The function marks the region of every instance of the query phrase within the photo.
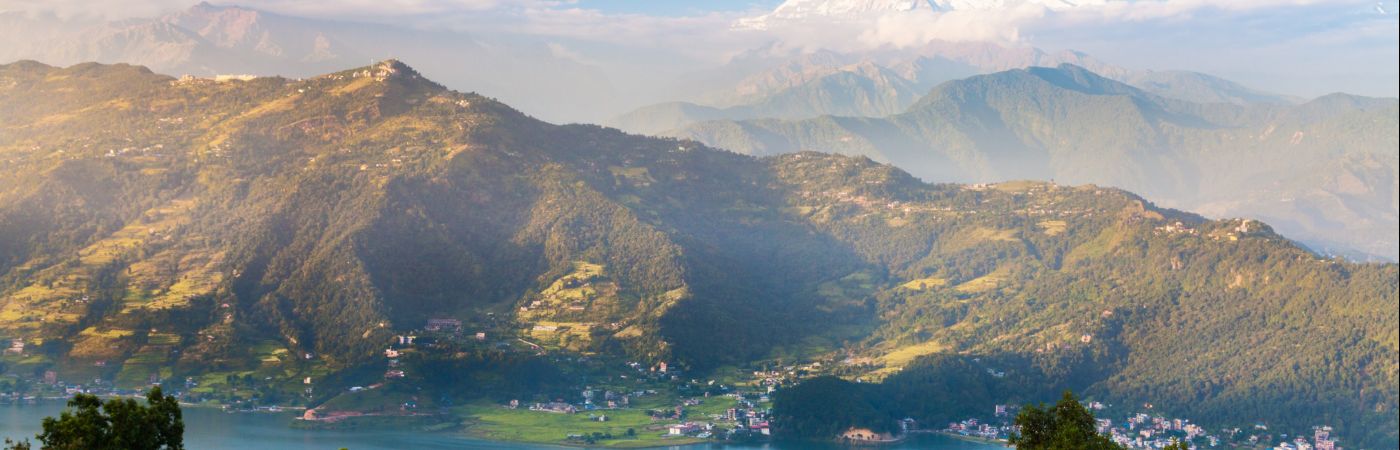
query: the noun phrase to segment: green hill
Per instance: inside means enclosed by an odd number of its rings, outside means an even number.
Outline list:
[[[0,184],[0,337],[28,343],[27,357],[4,356],[8,371],[108,378],[127,386],[183,377],[232,385],[253,373],[297,385],[304,376],[350,378],[375,371],[387,342],[446,317],[564,355],[604,355],[675,364],[695,372],[775,358],[824,359],[853,376],[908,384],[929,397],[955,395],[936,387],[945,358],[973,354],[1025,368],[1019,378],[1125,402],[1148,401],[1220,424],[1264,421],[1298,427],[1327,423],[1365,443],[1395,442],[1397,267],[1322,259],[1256,221],[1214,221],[1158,206],[1120,189],[1028,182],[975,185],[931,184],[866,158],[807,153],[758,158],[708,148],[695,142],[634,136],[595,126],[546,124],[487,97],[447,90],[393,61],[302,80],[267,78],[223,81],[169,78],[134,66],[86,64],[61,69],[24,61],[0,67]],[[455,366],[479,380],[451,390],[520,389],[516,375],[490,376],[497,354],[464,352]],[[1016,394],[988,382],[981,396],[950,399],[951,406]],[[500,371],[533,372],[537,360],[507,359]],[[903,407],[908,414],[952,414],[933,403]],[[1084,89],[1101,89],[1088,80],[1061,80]]]
[[[1245,220],[1209,221],[1190,214],[1157,208],[1139,198],[1113,189],[1020,182],[983,186],[928,187],[877,194],[863,190],[844,201],[804,202],[818,227],[838,236],[889,274],[888,287],[873,294],[878,326],[859,348],[870,377],[890,376],[898,415],[939,423],[956,417],[949,408],[975,414],[988,404],[1039,400],[1067,387],[1121,404],[1153,403],[1158,410],[1191,415],[1209,423],[1247,424],[1257,421],[1301,430],[1324,417],[1369,437],[1369,445],[1395,441],[1394,402],[1396,269],[1395,265],[1353,265],[1320,258],[1288,241],[1260,222]],[[847,178],[851,172],[833,171],[806,153],[778,158],[789,178],[807,185]],[[976,371],[955,370],[956,376],[984,379],[969,388],[926,380],[953,376],[929,365],[949,364],[948,359],[922,360],[921,356],[952,354],[981,358]],[[946,402],[931,401],[952,391],[973,394],[974,402],[958,396]],[[984,369],[1013,372],[1014,382],[987,376]],[[870,172],[889,170],[868,162]]]
[[[430,317],[484,309],[514,311],[536,301],[541,292],[582,262],[602,267],[614,288],[576,305],[554,304],[555,311],[529,311],[529,320],[561,323],[588,342],[579,349],[605,348],[618,342],[637,355],[658,361],[673,357],[712,364],[734,361],[810,331],[800,329],[808,312],[792,307],[809,287],[856,263],[770,207],[780,195],[767,187],[769,174],[745,156],[689,149],[695,144],[633,137],[591,126],[549,126],[484,97],[449,92],[393,61],[300,81],[271,78],[227,82],[170,79],[135,67],[83,65],[61,70],[23,62],[6,67],[6,157],[18,169],[7,173],[0,231],[7,237],[3,257],[7,283],[4,329],[33,338],[56,334],[88,336],[59,351],[73,357],[119,359],[144,346],[146,324],[159,324],[167,314],[193,314],[209,322],[183,330],[197,347],[181,352],[176,367],[225,359],[234,342],[252,335],[275,336],[296,354],[320,355],[334,365],[352,364],[373,354],[397,330],[419,327]],[[718,327],[736,317],[753,317],[753,326],[702,338],[720,347],[661,337],[670,326],[676,335]]]

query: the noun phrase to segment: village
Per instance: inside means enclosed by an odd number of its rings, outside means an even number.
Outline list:
[[[461,319],[432,318],[422,328],[397,336],[383,350],[384,371],[377,381],[347,387],[331,401],[311,407],[238,401],[219,405],[227,411],[274,413],[304,408],[297,418],[301,423],[331,425],[348,420],[458,416],[469,418],[473,432],[488,437],[537,442],[559,442],[592,445],[611,440],[629,440],[649,444],[680,444],[707,441],[759,442],[771,438],[772,395],[783,386],[826,371],[820,363],[728,372],[720,380],[688,378],[686,373],[664,362],[648,365],[633,361],[615,361],[568,400],[558,397],[549,401],[514,399],[503,402],[421,408],[418,395],[389,395],[389,391],[402,393],[411,374],[402,359],[409,354],[477,346],[544,356],[551,354],[547,348],[505,331],[515,324],[487,315],[480,324],[485,331],[466,331]],[[1104,413],[1119,410],[1097,401],[1085,401],[1084,406],[1098,415],[1097,430],[1118,444],[1131,449],[1158,449],[1182,440],[1192,448],[1236,448],[1294,450],[1341,450],[1329,426],[1316,426],[1309,435],[1270,432],[1268,425],[1223,429],[1213,433],[1189,419],[1135,412],[1115,421]],[[922,426],[910,418],[901,422],[898,436],[855,428],[843,432],[841,440],[856,444],[895,442],[912,433],[936,433],[991,442],[1004,442],[1017,431],[1013,423],[1019,406],[993,405],[991,418],[968,418],[936,429]],[[100,378],[81,383],[63,381],[50,369],[36,379],[12,379],[0,388],[0,403],[27,403],[63,399],[79,393],[113,396],[139,395],[140,389],[118,387]],[[188,393],[200,384],[195,378],[185,378],[182,383],[165,383],[181,400],[200,404],[202,397]],[[302,380],[306,400],[312,399],[318,381],[308,377]],[[553,356],[565,365],[585,361],[585,357]],[[6,348],[11,355],[24,354],[23,341]],[[248,379],[244,385],[251,390],[258,380]],[[152,379],[150,385],[161,385],[163,380]]]
[[[469,325],[456,318],[430,318],[422,327],[395,336],[382,351],[383,370],[363,383],[331,387],[340,390],[326,398],[315,376],[298,379],[302,391],[299,401],[268,402],[269,398],[241,398],[217,404],[229,412],[279,412],[301,409],[297,422],[309,426],[334,426],[345,421],[427,419],[438,430],[457,426],[456,418],[465,418],[468,433],[490,438],[547,443],[598,444],[614,440],[632,441],[629,445],[663,445],[713,441],[753,442],[771,439],[772,395],[782,387],[812,376],[832,373],[819,362],[752,369],[731,368],[701,381],[665,362],[650,364],[556,352],[515,332],[521,324],[486,312]],[[411,355],[447,355],[469,348],[489,349],[549,359],[562,366],[593,367],[579,373],[582,388],[572,394],[543,400],[539,396],[456,405],[422,395],[413,371],[403,360]],[[1271,433],[1267,425],[1210,431],[1189,419],[1135,412],[1117,420],[1105,417],[1118,409],[1094,400],[1083,404],[1098,415],[1097,430],[1128,449],[1157,449],[1182,440],[1192,448],[1238,448],[1292,450],[1340,450],[1329,426],[1318,426],[1308,435]],[[1004,442],[1017,431],[1013,423],[1019,406],[993,405],[990,418],[968,418],[939,428],[922,426],[912,419],[901,420],[898,435],[855,428],[848,430],[839,438],[854,445],[898,441],[912,433],[936,433],[991,442]],[[141,389],[116,386],[112,381],[98,378],[81,383],[65,382],[51,369],[35,379],[6,379],[0,387],[0,403],[29,403],[66,398],[79,393],[113,396],[140,395]],[[196,393],[202,382],[189,376],[181,380],[149,379],[149,385],[161,385],[189,404],[209,404],[208,397]],[[226,380],[235,390],[256,391],[277,380],[245,377]],[[16,340],[5,350],[10,357],[26,356],[25,342]]]
[[[1331,434],[1333,430],[1330,426],[1317,426],[1307,435],[1270,434],[1268,426],[1256,423],[1251,429],[1229,428],[1213,433],[1185,418],[1171,418],[1139,412],[1128,415],[1119,423],[1109,418],[1096,418],[1096,428],[1099,433],[1109,436],[1114,443],[1130,449],[1159,449],[1178,442],[1185,442],[1191,449],[1214,448],[1236,448],[1290,450],[1337,450],[1342,448]],[[1019,407],[1012,405],[994,405],[992,420],[970,418],[952,423],[934,432],[989,441],[1005,442],[1018,431],[1013,423]],[[1083,405],[1100,416],[1111,407],[1096,401],[1085,401]],[[1144,404],[1144,408],[1151,409],[1152,404]]]
[[[719,440],[750,441],[766,439],[771,435],[769,420],[771,401],[769,395],[778,385],[770,379],[746,386],[725,386],[709,382],[702,384],[695,380],[681,381],[679,372],[669,369],[665,363],[650,368],[634,362],[627,365],[635,371],[634,379],[647,380],[647,384],[669,381],[678,387],[675,392],[663,392],[652,388],[625,392],[585,387],[581,393],[582,402],[572,403],[560,401],[523,405],[515,399],[500,407],[509,410],[526,409],[533,413],[575,416],[574,422],[585,417],[588,422],[607,423],[622,420],[630,425],[621,436],[567,430],[563,437],[566,441],[592,444],[602,440],[617,438],[635,438],[644,433],[661,440]],[[636,419],[642,417],[647,421],[638,423]]]
[[[722,381],[689,379],[684,372],[662,361],[654,364],[553,351],[548,342],[535,342],[516,332],[520,324],[488,313],[477,315],[471,325],[454,318],[430,318],[423,327],[394,337],[382,352],[385,369],[380,380],[348,387],[335,399],[306,410],[301,417],[303,422],[329,424],[349,420],[391,416],[403,417],[435,413],[465,418],[469,422],[468,433],[494,438],[533,442],[593,444],[608,440],[630,440],[639,442],[686,443],[716,440],[755,441],[770,437],[771,394],[787,379],[779,372],[757,371],[741,375],[731,374]],[[365,410],[364,402],[345,401],[355,397],[405,400],[391,392],[404,392],[416,375],[404,359],[426,355],[446,355],[474,348],[545,358],[559,366],[577,368],[582,386],[577,392],[543,399],[543,392],[499,402],[478,401],[458,406],[415,396],[399,403],[397,410],[380,404],[376,412],[335,409],[349,404]],[[315,389],[316,380],[306,379],[308,394]]]

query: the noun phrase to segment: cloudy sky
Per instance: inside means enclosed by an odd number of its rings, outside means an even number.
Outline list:
[[[717,62],[757,47],[781,47],[796,51],[823,48],[855,50],[912,46],[932,40],[984,40],[1056,50],[1081,50],[1111,63],[1137,69],[1182,69],[1204,71],[1262,89],[1308,97],[1338,91],[1381,96],[1399,96],[1400,34],[1397,0],[1101,0],[1072,2],[1084,6],[1068,7],[1067,0],[946,0],[967,7],[950,12],[927,12],[880,16],[838,24],[809,21],[776,24],[761,30],[735,28],[738,21],[763,15],[782,2],[778,0],[357,0],[328,1],[282,0],[221,0],[214,3],[236,4],[285,14],[319,18],[383,22],[412,27],[464,31],[481,35],[514,35],[548,40],[563,54],[599,64],[626,66],[654,59]],[[0,0],[0,10],[107,18],[144,17],[188,7],[190,0]]]

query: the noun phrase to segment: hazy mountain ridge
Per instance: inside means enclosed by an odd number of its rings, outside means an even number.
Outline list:
[[[62,69],[29,62],[0,66],[0,158],[9,168],[0,179],[0,334],[31,343],[41,357],[14,370],[57,369],[67,376],[108,377],[125,386],[219,370],[273,370],[299,393],[301,377],[353,370],[379,357],[391,337],[443,316],[472,321],[492,312],[510,328],[494,330],[564,353],[597,352],[703,370],[714,366],[826,349],[832,361],[875,378],[922,366],[920,356],[943,352],[1022,355],[1045,367],[1046,383],[1068,384],[1114,400],[1155,402],[1213,423],[1333,424],[1378,443],[1395,440],[1396,265],[1356,264],[1319,258],[1255,221],[1216,221],[1157,207],[1124,190],[1030,182],[983,185],[926,184],[901,170],[863,158],[803,153],[761,159],[707,148],[695,142],[634,136],[589,125],[550,126],[486,97],[449,91],[395,60],[303,80],[260,78],[246,81],[178,80],[135,66],[85,64]],[[1220,349],[1190,364],[1177,364],[1180,339]],[[1120,88],[1068,73],[1061,83],[1087,90]],[[1243,396],[1261,389],[1274,394],[1243,403]],[[1323,399],[1303,405],[1286,399]]]
[[[142,64],[165,74],[206,76],[247,74],[305,77],[392,56],[422,61],[418,68],[449,86],[469,87],[526,108],[551,121],[608,122],[632,132],[656,133],[707,119],[806,118],[827,114],[877,117],[897,113],[939,83],[979,73],[1071,63],[1129,83],[1139,79],[1155,93],[1224,101],[1276,98],[1200,74],[1135,71],[1117,67],[1076,51],[1049,52],[1029,47],[1010,47],[984,42],[931,42],[907,50],[878,49],[848,52],[761,47],[742,52],[725,64],[641,89],[619,72],[595,65],[608,57],[577,52],[588,44],[557,40],[418,29],[402,26],[296,17],[242,7],[202,3],[160,16],[116,21],[7,13],[0,17],[0,37],[11,44],[0,50],[0,62],[31,59],[60,66],[88,61]],[[725,110],[721,117],[683,115],[662,125],[617,116],[620,112],[636,118],[653,110],[649,103],[683,101]],[[707,61],[688,61],[684,64],[713,64]]]
[[[642,134],[658,134],[706,120],[739,120],[765,118],[784,119],[803,119],[825,114],[856,116],[884,116],[902,111],[919,98],[917,92],[925,92],[933,80],[973,73],[956,67],[924,79],[910,79],[889,68],[868,62],[834,68],[815,68],[785,75],[809,80],[766,94],[756,95],[752,102],[721,108],[686,102],[670,102],[647,106],[609,120],[608,124],[630,132]],[[758,85],[735,90],[760,92],[767,88]],[[769,78],[771,83],[782,83],[771,78],[778,75],[769,74],[750,78]],[[768,83],[750,79],[745,82],[761,85]],[[957,63],[947,62],[950,67]]]
[[[1364,160],[1395,172],[1394,158],[1386,151],[1396,143],[1396,101],[1335,94],[1297,105],[1200,103],[1164,98],[1072,66],[1001,72],[942,84],[904,113],[881,119],[826,117],[797,121],[762,120],[702,123],[667,134],[697,139],[718,147],[759,155],[811,150],[867,155],[905,168],[926,179],[971,182],[1031,178],[1107,184],[1140,191],[1169,203],[1186,207],[1217,205],[1208,212],[1223,215],[1257,214],[1279,220],[1284,234],[1350,255],[1378,255],[1393,260],[1398,254],[1393,233],[1378,231],[1393,224],[1371,225],[1395,216],[1393,182],[1371,177],[1348,196],[1366,201],[1329,202],[1332,206],[1286,206],[1276,211],[1242,207],[1246,198],[1279,194],[1265,187],[1302,177],[1314,169]],[[1308,202],[1313,193],[1330,192],[1325,183],[1306,188],[1292,187],[1294,201]],[[1327,209],[1338,225],[1316,226],[1312,221],[1324,218],[1308,210]]]
[[[781,63],[731,63],[732,70],[743,72],[745,64],[757,64],[762,68],[722,89],[691,102],[667,102],[640,108],[609,120],[608,124],[632,132],[647,134],[661,134],[706,120],[805,119],[825,115],[857,117],[882,117],[904,112],[937,85],[980,74],[1035,67],[1051,67],[1067,64],[1085,67],[1099,74],[1163,97],[1200,103],[1226,103],[1239,105],[1299,103],[1298,99],[1259,91],[1210,75],[1186,71],[1140,71],[1114,66],[1079,52],[1065,51],[1053,53],[1026,47],[1005,47],[990,43],[960,43],[934,42],[906,52],[843,53],[828,51],[818,51],[786,59]],[[756,55],[749,58],[765,59]]]
[[[1201,73],[1185,71],[1146,71],[1133,74],[1121,80],[1126,83],[1161,96],[1199,103],[1217,103],[1250,104],[1256,103],[1277,104],[1302,103],[1301,99],[1255,90],[1231,81]]]
[[[0,63],[27,59],[62,65],[90,62],[140,64],[166,74],[203,76],[252,74],[266,76],[309,77],[393,56],[423,61],[418,68],[451,85],[473,87],[559,119],[597,116],[598,105],[609,105],[618,94],[598,69],[557,54],[544,43],[518,40],[494,40],[461,32],[429,31],[389,25],[305,18],[271,13],[251,8],[200,3],[185,9],[157,17],[109,21],[11,13],[0,14],[0,38],[12,44],[0,49]],[[490,65],[491,70],[479,70],[480,65]]]

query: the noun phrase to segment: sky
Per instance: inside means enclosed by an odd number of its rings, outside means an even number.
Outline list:
[[[1306,97],[1339,91],[1376,96],[1400,96],[1400,28],[1398,0],[1084,0],[1077,7],[1063,7],[1063,0],[940,0],[964,8],[942,13],[927,12],[867,17],[858,21],[831,23],[822,21],[776,22],[760,30],[734,26],[773,10],[781,0],[428,0],[216,0],[220,2],[304,17],[369,21],[429,29],[448,29],[482,35],[517,36],[545,41],[560,53],[584,62],[628,70],[661,60],[673,65],[718,64],[756,48],[776,48],[799,52],[824,49],[847,51],[915,47],[930,40],[991,41],[1010,46],[1033,46],[1048,50],[1079,50],[1116,65],[1137,69],[1201,71],[1228,78],[1259,89]],[[0,9],[113,19],[151,16],[188,7],[191,0],[0,0]],[[656,66],[651,69],[670,74],[677,68]]]

